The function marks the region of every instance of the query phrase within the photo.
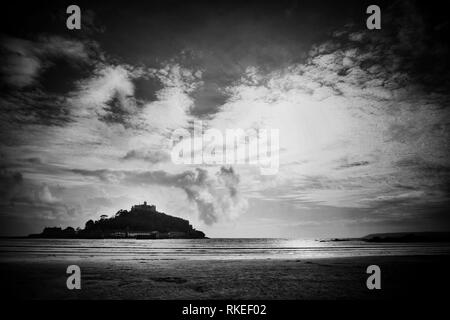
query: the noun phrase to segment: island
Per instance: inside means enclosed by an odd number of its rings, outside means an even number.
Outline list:
[[[370,234],[360,238],[337,238],[325,240],[320,240],[320,242],[330,242],[353,241],[357,241],[381,243],[390,242],[388,243],[397,242],[401,243],[424,242],[450,242],[450,232],[399,232],[397,233],[384,233]]]
[[[101,215],[99,220],[95,221],[91,220],[87,221],[84,229],[68,227],[64,229],[60,227],[45,227],[42,233],[29,235],[30,238],[64,238],[99,239],[122,239],[120,238],[133,239],[199,239],[206,238],[203,232],[193,228],[189,221],[181,218],[168,215],[157,211],[155,205],[149,205],[145,202],[142,204],[132,206],[130,211],[124,210],[120,210],[113,216]]]

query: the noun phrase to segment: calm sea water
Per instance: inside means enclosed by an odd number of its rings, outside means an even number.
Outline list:
[[[100,240],[59,239],[1,239],[0,244],[0,260],[30,259],[34,260],[47,259],[70,259],[74,258],[128,260],[188,259],[292,259],[335,257],[343,257],[383,255],[427,255],[450,254],[450,243],[416,243],[410,244],[388,243],[366,243],[358,241],[334,242],[321,242],[313,240],[273,239],[200,239],[140,240],[110,239]]]

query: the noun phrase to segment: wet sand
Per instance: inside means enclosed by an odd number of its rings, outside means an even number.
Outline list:
[[[18,299],[380,299],[439,298],[440,292],[448,288],[449,278],[450,256],[373,256],[369,257],[333,258],[297,260],[272,260],[268,259],[234,260],[137,260],[127,261],[110,259],[98,261],[94,259],[68,260],[4,261],[0,263],[2,289],[7,298]],[[382,290],[368,290],[366,286],[366,267],[372,264],[380,265],[382,275]],[[81,290],[68,290],[66,286],[66,267],[71,264],[78,264],[81,269]]]

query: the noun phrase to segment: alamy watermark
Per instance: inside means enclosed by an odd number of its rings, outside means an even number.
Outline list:
[[[366,272],[366,273],[371,275],[367,278],[366,285],[369,290],[373,290],[375,289],[380,290],[381,288],[381,270],[379,266],[377,265],[371,265],[367,267]]]
[[[366,12],[366,13],[371,15],[367,18],[366,23],[367,29],[372,30],[380,30],[381,28],[381,10],[379,6],[377,5],[371,5],[367,7]]]
[[[215,165],[222,165],[245,164],[258,166],[262,175],[274,175],[278,173],[279,165],[279,129],[240,129],[238,128],[221,130],[214,128],[205,129],[202,121],[194,121],[192,131],[182,128],[176,129],[172,134],[171,141],[172,148],[171,155],[172,163],[190,165],[194,164]]]
[[[81,28],[81,10],[79,6],[77,5],[71,5],[67,7],[66,12],[66,13],[71,15],[66,19],[66,27],[70,30],[75,30],[73,29],[80,30]]]
[[[79,266],[77,265],[69,265],[67,268],[66,273],[70,275],[67,279],[66,281],[66,285],[69,290],[75,290],[73,289],[80,290],[81,288],[81,270]]]

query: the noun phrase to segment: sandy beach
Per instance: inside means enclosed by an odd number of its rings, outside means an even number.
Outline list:
[[[93,259],[85,259],[81,261],[56,259],[29,261],[0,261],[0,271],[3,290],[9,293],[9,299],[32,299],[386,299],[431,298],[439,293],[437,289],[444,289],[450,282],[448,272],[450,264],[450,256],[373,256],[367,257],[277,260],[264,259],[236,260],[146,260],[129,262],[121,260],[97,261]],[[66,269],[69,264],[79,264],[82,274],[82,290],[67,290],[66,285]],[[372,264],[380,265],[382,273],[382,289],[370,291],[366,287],[366,267]]]

